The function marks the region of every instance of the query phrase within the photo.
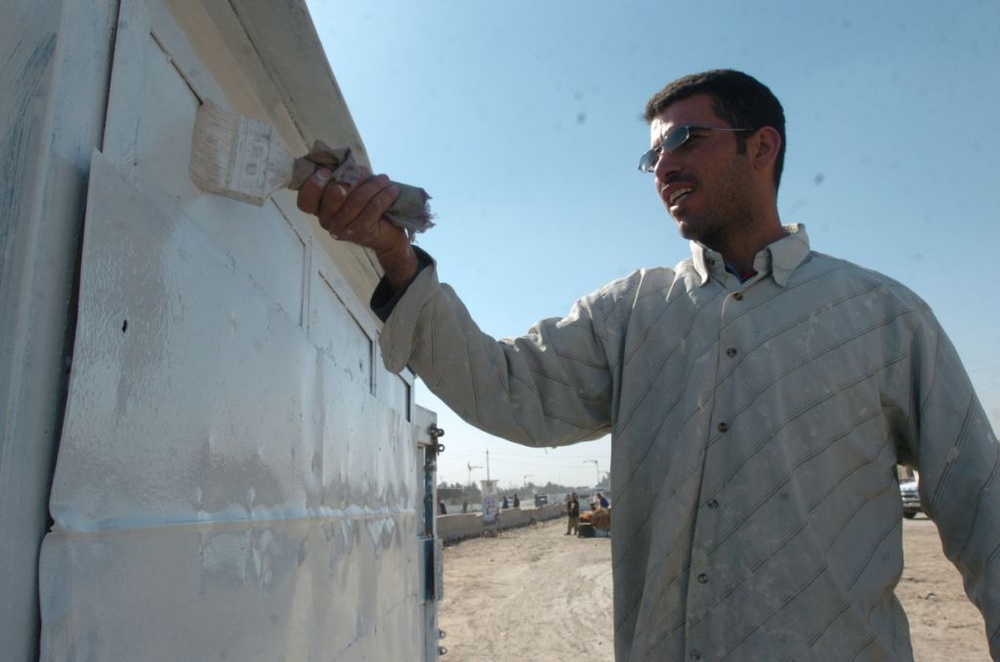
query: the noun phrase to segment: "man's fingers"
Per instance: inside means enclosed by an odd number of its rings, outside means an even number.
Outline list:
[[[384,174],[368,180],[358,186],[343,204],[338,213],[337,234],[345,238],[364,243],[365,239],[376,234],[381,217],[391,206],[398,194],[398,190]]]
[[[384,175],[369,178],[356,186],[351,192],[349,197],[343,200],[338,212],[343,217],[352,221],[359,219],[365,214],[370,204],[389,183],[388,178]],[[328,190],[336,187],[331,185]]]
[[[363,170],[366,178],[353,185],[332,179],[332,171],[320,167],[299,190],[297,204],[302,211],[317,216],[321,226],[335,238],[347,240],[374,248],[389,237],[380,237],[383,223],[380,219],[392,206],[399,194],[399,188],[385,175],[371,177],[367,169]]]
[[[361,214],[362,218],[367,219],[366,225],[373,228],[377,228],[379,219],[389,210],[399,194],[399,188],[386,178],[387,185],[380,189],[370,200],[366,205]]]
[[[324,194],[327,185],[332,177],[332,173],[329,169],[323,168],[318,168],[306,181],[299,190],[297,196],[297,205],[301,211],[314,215],[318,215],[320,208],[320,202]]]
[[[346,203],[353,194],[347,185],[332,180],[324,188],[316,214],[322,227],[332,233],[339,227],[350,221]]]

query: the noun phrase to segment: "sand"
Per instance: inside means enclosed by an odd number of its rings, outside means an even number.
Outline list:
[[[609,662],[613,660],[612,594],[609,539],[582,539],[565,535],[565,521],[560,519],[501,533],[495,538],[475,538],[444,548],[444,596],[439,607],[440,628],[447,634],[440,644],[449,650],[441,662]],[[934,524],[922,516],[904,522],[904,551],[907,565],[897,593],[909,617],[915,657],[918,662],[990,660],[982,617],[965,596],[958,571],[944,558]]]

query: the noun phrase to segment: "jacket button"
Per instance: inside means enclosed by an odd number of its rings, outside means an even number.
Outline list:
[[[742,301],[743,299],[743,294],[738,292],[734,294],[734,298],[738,301]]]
[[[723,432],[724,432],[728,431],[729,427],[727,423],[723,422],[720,422],[717,427],[718,431]]]
[[[702,584],[706,584],[708,582],[708,578],[707,574],[703,573],[697,576],[697,581]]]
[[[709,509],[717,509],[719,506],[719,502],[715,499],[713,498],[708,500],[707,505]]]
[[[737,354],[737,350],[733,347],[731,347],[726,350],[726,352],[729,357],[733,357]]]

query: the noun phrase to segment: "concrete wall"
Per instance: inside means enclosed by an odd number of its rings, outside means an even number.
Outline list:
[[[484,529],[479,512],[466,514],[442,515],[437,517],[437,531],[440,538],[447,543],[481,535]],[[502,510],[497,528],[502,530],[520,527],[536,522],[549,520],[564,516],[564,507],[562,503],[555,503],[538,508],[516,509]]]

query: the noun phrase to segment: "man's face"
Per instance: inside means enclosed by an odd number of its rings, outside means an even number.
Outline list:
[[[722,245],[720,239],[730,232],[737,231],[749,222],[750,204],[751,169],[748,156],[737,153],[737,134],[729,131],[692,131],[689,140],[673,152],[662,151],[653,171],[657,193],[670,215],[674,218],[683,237],[698,241],[714,249]],[[698,126],[716,128],[735,128],[716,116],[712,109],[712,99],[706,95],[697,95],[674,103],[650,122],[651,146],[657,149],[669,132],[680,126]]]

